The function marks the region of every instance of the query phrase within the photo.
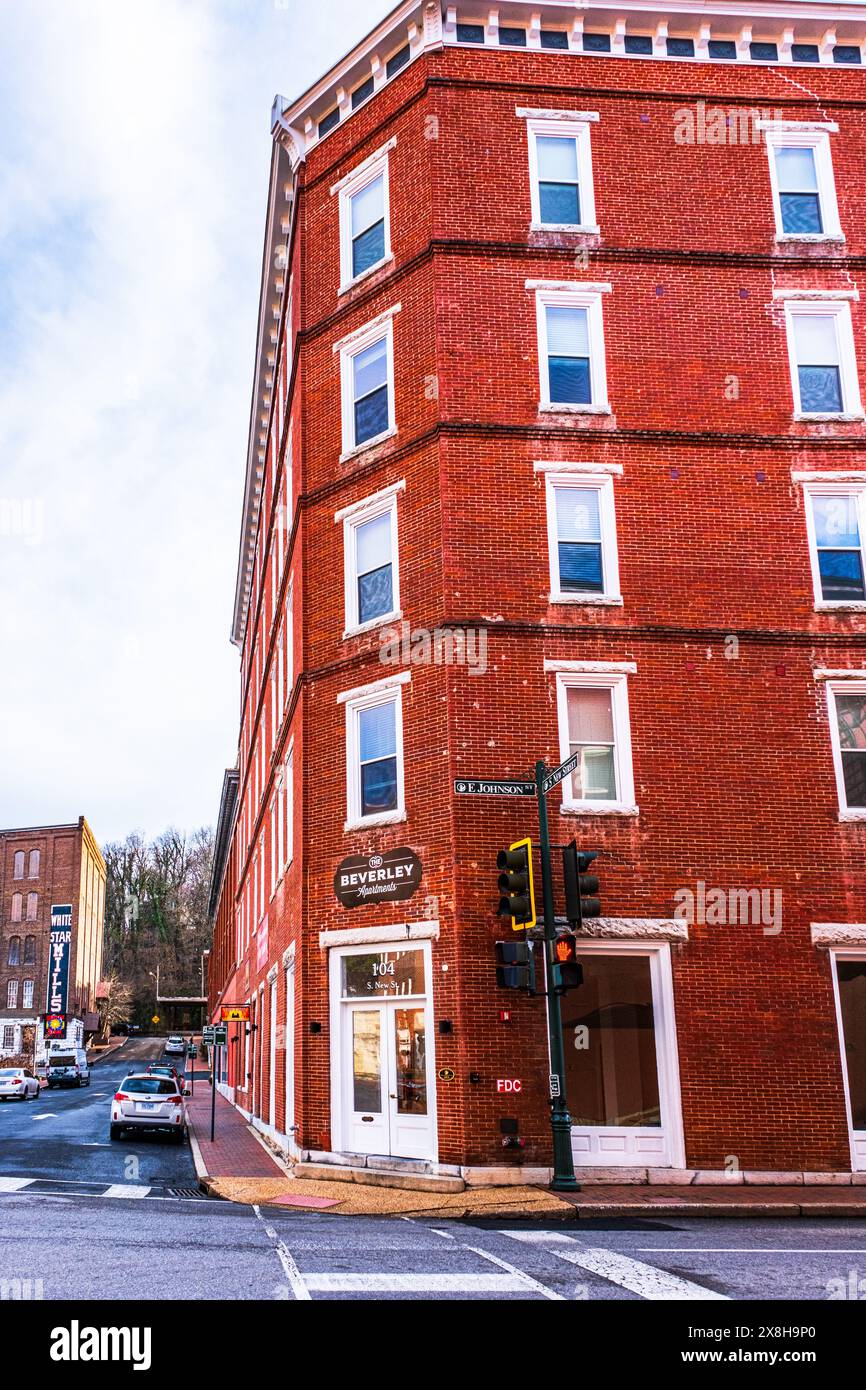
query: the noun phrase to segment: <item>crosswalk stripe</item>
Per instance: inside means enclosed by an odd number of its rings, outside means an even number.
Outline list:
[[[648,1300],[682,1301],[689,1300],[712,1301],[728,1301],[727,1296],[653,1266],[605,1248],[580,1246],[572,1239],[566,1238],[569,1249],[556,1248],[551,1241],[549,1252],[558,1258],[616,1284]],[[540,1244],[536,1233],[501,1232],[520,1242],[526,1234],[532,1235],[534,1244]]]
[[[304,1272],[302,1277],[308,1290],[322,1292],[447,1292],[453,1293],[498,1292],[527,1292],[527,1283],[525,1278],[508,1274],[466,1273],[424,1273],[342,1272],[310,1273]]]
[[[105,1197],[128,1198],[145,1198],[151,1191],[151,1186],[138,1186],[126,1184],[111,1184],[101,1195]]]
[[[26,1187],[35,1180],[31,1178],[26,1178],[4,1177],[0,1176],[0,1192],[17,1192]]]
[[[553,1301],[565,1301],[562,1295],[555,1292],[528,1274],[491,1253],[478,1248],[466,1245],[465,1248],[491,1262],[496,1264],[523,1282],[524,1288],[541,1294],[546,1298]]]

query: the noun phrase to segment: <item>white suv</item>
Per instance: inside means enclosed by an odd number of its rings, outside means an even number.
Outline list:
[[[119,1139],[124,1130],[131,1129],[168,1131],[175,1143],[182,1143],[186,1135],[186,1114],[185,1097],[189,1088],[181,1089],[174,1079],[148,1073],[130,1075],[123,1082],[112,1100],[110,1134],[112,1140]]]
[[[178,1035],[170,1035],[167,1039],[164,1049],[165,1055],[184,1055],[186,1050],[186,1045],[182,1036]]]

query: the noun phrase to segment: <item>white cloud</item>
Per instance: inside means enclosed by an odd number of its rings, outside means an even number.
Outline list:
[[[384,15],[382,0],[319,0],[316,6],[258,0],[208,5],[191,0],[52,0],[32,7],[5,0],[0,6],[4,48],[0,91],[0,600],[0,826],[43,823],[87,815],[102,840],[173,824],[188,828],[214,819],[223,767],[235,760],[238,697],[237,658],[228,641],[235,573],[270,145],[269,114],[275,90],[294,97]]]

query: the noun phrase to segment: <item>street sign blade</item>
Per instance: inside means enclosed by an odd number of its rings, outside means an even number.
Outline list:
[[[545,776],[542,783],[543,790],[545,794],[567,777],[579,765],[581,754],[579,750]]]
[[[518,779],[455,779],[454,784],[454,794],[469,795],[516,796],[536,796],[536,783]]]

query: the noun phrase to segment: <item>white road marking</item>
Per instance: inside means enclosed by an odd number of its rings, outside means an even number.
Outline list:
[[[35,1180],[31,1178],[26,1178],[4,1177],[0,1176],[0,1193],[5,1192],[16,1192],[22,1190]]]
[[[648,1300],[682,1301],[689,1300],[712,1301],[729,1301],[728,1297],[653,1266],[605,1248],[593,1247],[582,1247],[570,1239],[568,1249],[555,1248],[550,1250],[556,1257],[627,1289]],[[526,1233],[512,1231],[503,1233],[520,1242]]]
[[[527,1292],[525,1278],[509,1274],[443,1273],[323,1272],[303,1275],[309,1290],[332,1292]]]
[[[705,1253],[770,1254],[794,1254],[803,1255],[826,1254],[839,1255],[866,1254],[866,1249],[856,1248],[793,1248],[705,1247],[637,1247],[638,1253],[653,1253],[658,1252],[688,1254]]]
[[[139,1199],[147,1196],[151,1190],[151,1186],[139,1186],[128,1184],[112,1184],[100,1195],[104,1197],[123,1197]]]
[[[452,1233],[436,1228],[429,1228],[432,1233],[446,1239],[452,1240],[456,1239]]]
[[[282,1240],[277,1239],[274,1247],[296,1300],[301,1301],[311,1301],[311,1296],[309,1290],[291,1253]],[[253,1203],[253,1210],[258,1220],[261,1221],[267,1233],[269,1229],[266,1225],[259,1206]]]
[[[557,1232],[537,1231],[527,1231],[517,1233],[513,1231],[502,1231],[498,1234],[507,1235],[524,1243],[546,1244],[560,1242],[571,1244],[571,1237]]]
[[[33,1119],[37,1121],[55,1117],[56,1112],[46,1112],[41,1114],[32,1116]]]
[[[493,1254],[476,1247],[466,1245],[464,1248],[499,1266],[512,1275],[523,1281],[525,1287],[541,1294],[548,1299],[554,1301],[565,1301],[564,1297],[540,1282],[522,1270],[512,1265]]]

